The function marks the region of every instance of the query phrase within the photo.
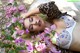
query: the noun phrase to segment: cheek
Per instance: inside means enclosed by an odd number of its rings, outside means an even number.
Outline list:
[[[35,26],[34,24],[33,29],[35,30],[41,28],[39,26]]]
[[[35,28],[33,29],[37,31],[42,30],[42,27],[38,26],[32,26]]]

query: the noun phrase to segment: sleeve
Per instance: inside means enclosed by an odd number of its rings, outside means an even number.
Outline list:
[[[58,8],[55,4],[55,2],[54,1],[50,1],[52,2],[45,3],[38,6],[39,10],[42,14],[45,14],[49,17],[55,17],[59,15],[60,13],[61,15],[61,13]]]

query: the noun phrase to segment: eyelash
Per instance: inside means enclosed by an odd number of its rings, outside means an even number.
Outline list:
[[[30,25],[30,30],[33,30],[33,25]]]
[[[32,22],[33,20],[33,18],[29,18],[29,21]]]
[[[33,30],[33,25],[31,24],[29,28],[31,30]],[[29,18],[29,21],[32,22],[33,22],[33,18]]]

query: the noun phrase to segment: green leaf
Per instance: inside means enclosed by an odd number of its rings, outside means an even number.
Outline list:
[[[53,36],[55,35],[55,31],[50,32],[54,35]]]
[[[16,6],[18,5],[16,1],[15,1],[13,5]]]
[[[13,46],[10,44],[6,44],[2,43],[4,44],[0,46],[3,48],[5,47],[6,48],[11,48]]]
[[[8,40],[12,41],[13,40],[15,39],[13,38],[9,35],[7,35],[5,39]]]
[[[7,28],[10,30],[11,36],[13,34],[15,30],[14,27],[15,27],[13,22],[12,25],[9,27]]]
[[[18,53],[14,50],[9,50],[8,53]]]
[[[0,48],[3,44],[0,40]]]
[[[16,17],[20,16],[20,13],[18,12],[13,15]]]
[[[16,23],[17,27],[18,25],[20,29],[24,29],[23,28],[22,24],[17,21]]]
[[[49,34],[45,34],[45,36],[51,36]]]
[[[2,36],[3,35],[6,35],[6,33],[4,29],[1,31]]]
[[[16,47],[15,50],[17,52],[21,51],[19,50],[24,50],[24,48],[20,47]]]

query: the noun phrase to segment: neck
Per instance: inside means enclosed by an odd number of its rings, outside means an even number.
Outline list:
[[[51,24],[45,21],[45,27],[50,27],[51,25]]]

